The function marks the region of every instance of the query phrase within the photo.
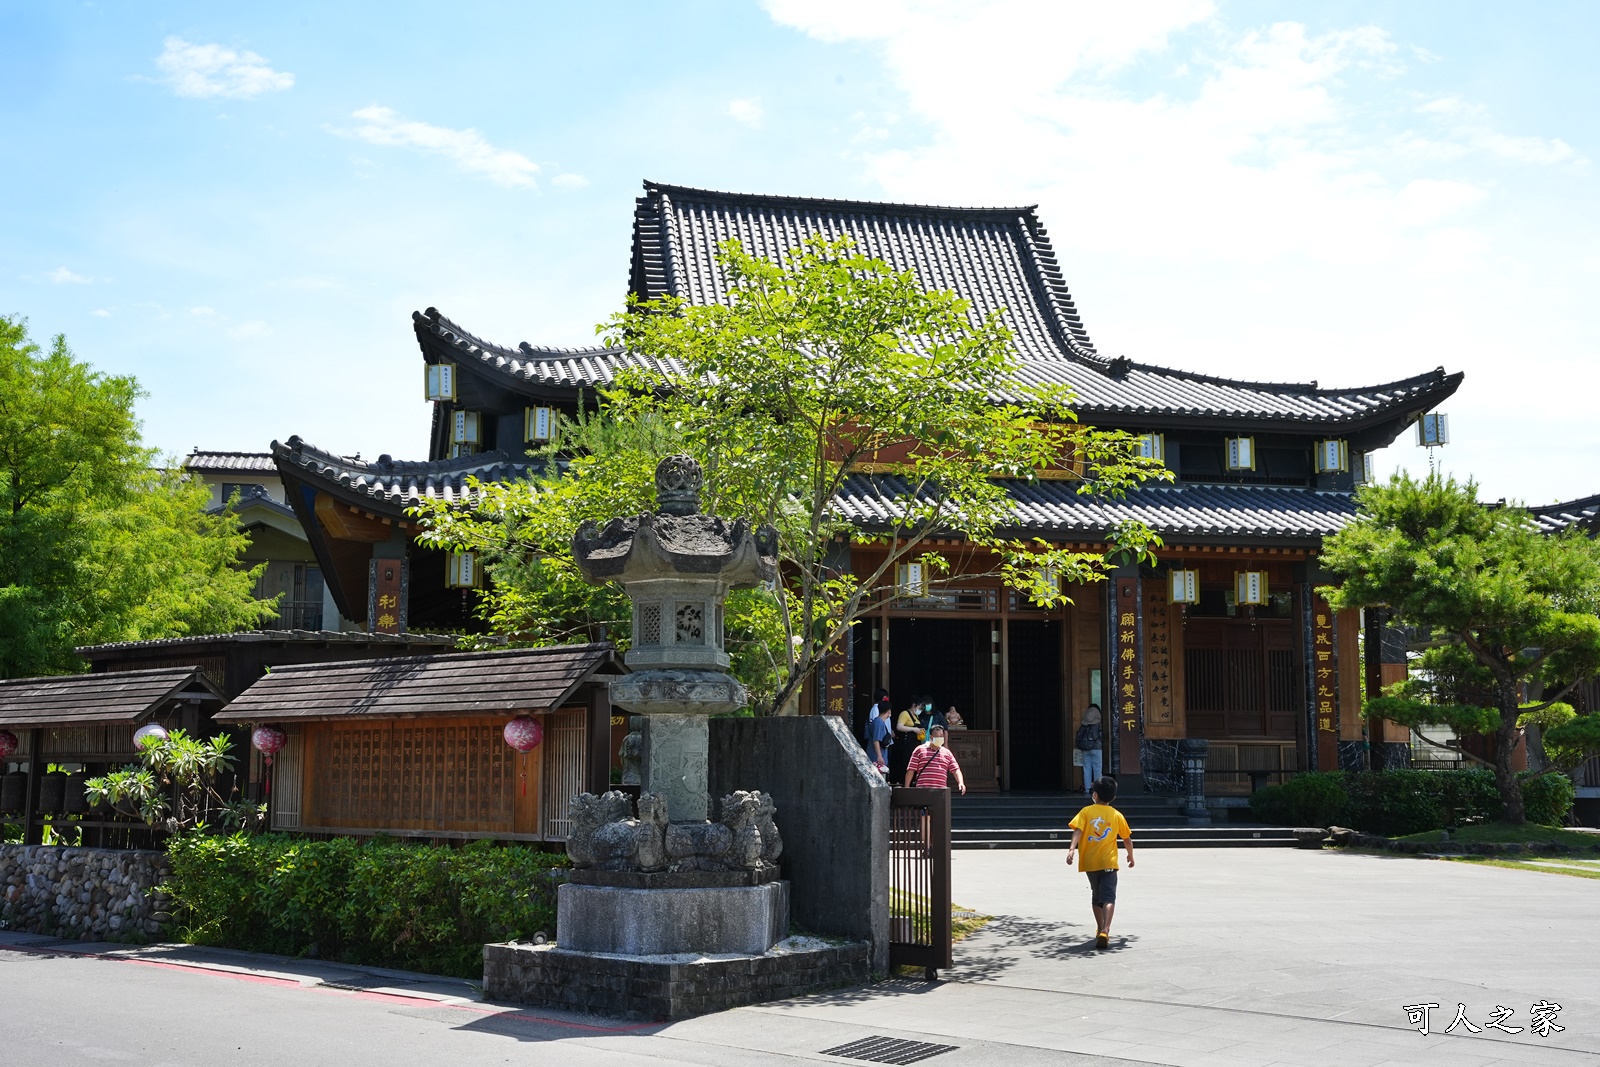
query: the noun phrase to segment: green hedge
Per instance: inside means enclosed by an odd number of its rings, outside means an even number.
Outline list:
[[[555,889],[567,858],[523,847],[477,842],[458,848],[409,843],[387,838],[317,840],[276,834],[216,836],[190,834],[172,839],[168,846],[176,928],[191,943],[295,956],[313,953],[323,958],[469,977],[482,975],[482,944],[555,933]]]
[[[1371,773],[1312,772],[1296,775],[1285,783],[1260,790],[1250,797],[1251,812],[1262,821],[1280,825],[1325,826],[1340,824],[1367,832],[1399,836],[1438,829],[1448,825],[1498,820],[1503,808],[1494,774],[1486,769],[1436,771],[1396,770]],[[1545,825],[1562,825],[1572,807],[1576,791],[1568,777],[1558,774],[1532,775],[1520,774],[1527,822]]]

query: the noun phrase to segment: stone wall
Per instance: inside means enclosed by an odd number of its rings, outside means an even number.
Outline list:
[[[166,855],[160,851],[102,849],[0,844],[0,922],[9,929],[80,937],[87,940],[150,941],[158,937],[170,919],[167,898],[153,889],[169,875]]]
[[[710,792],[715,797],[740,789],[758,789],[771,794],[777,807],[776,822],[785,846],[781,861],[785,878],[790,881],[791,921],[804,932],[871,943],[871,970],[882,975],[888,971],[888,837],[890,789],[843,722],[832,715],[764,718],[714,719],[710,722]]]

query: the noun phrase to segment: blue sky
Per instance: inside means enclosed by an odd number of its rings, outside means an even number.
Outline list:
[[[1596,202],[1600,11],[1589,4],[1156,2],[1136,5],[835,0],[650,4],[11,4],[0,1],[0,211],[0,311],[28,316],[36,338],[59,332],[97,368],[139,376],[147,439],[169,453],[200,447],[259,450],[292,434],[343,452],[421,456],[428,422],[409,313],[430,306],[500,343],[586,344],[625,292],[632,204],[643,178],[745,191],[968,204],[1039,203],[1092,336],[1103,353],[1237,377],[1368,385],[1442,366],[1468,371],[1441,462],[1497,495],[1544,502],[1600,492],[1600,430],[1593,416],[1600,266]],[[1404,440],[1381,455],[1384,465],[1426,466],[1426,454]]]

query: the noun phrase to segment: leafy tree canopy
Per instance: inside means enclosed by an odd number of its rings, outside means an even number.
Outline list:
[[[1408,724],[1447,723],[1461,733],[1483,733],[1496,739],[1495,768],[1507,822],[1523,822],[1522,798],[1509,764],[1521,719],[1551,707],[1600,667],[1600,546],[1573,530],[1554,537],[1538,532],[1525,509],[1481,504],[1475,484],[1432,474],[1422,480],[1406,475],[1358,490],[1358,519],[1325,543],[1321,563],[1339,579],[1339,585],[1320,590],[1335,608],[1371,607],[1389,610],[1396,622],[1415,628],[1430,646],[1422,655],[1417,676],[1368,703],[1366,713]],[[1539,685],[1548,696],[1530,705],[1523,702],[1524,689]]]
[[[1025,381],[1017,353],[998,315],[976,321],[967,302],[948,292],[925,292],[913,275],[856,252],[850,240],[813,238],[779,264],[746,253],[736,240],[723,244],[720,259],[731,285],[727,305],[697,306],[672,298],[630,305],[601,328],[609,343],[625,346],[640,359],[602,398],[603,416],[563,425],[563,440],[546,451],[547,473],[522,486],[483,487],[475,511],[425,504],[425,544],[484,549],[497,585],[484,602],[492,624],[503,631],[548,632],[603,616],[620,622],[627,614],[620,592],[579,595],[568,540],[579,522],[651,509],[655,462],[676,450],[695,455],[705,473],[702,510],[773,525],[779,532],[782,580],[774,592],[755,591],[730,606],[729,621],[751,650],[740,674],[749,685],[756,670],[766,712],[781,708],[856,620],[893,596],[898,565],[918,561],[944,581],[999,576],[1043,604],[1063,602],[1062,583],[1101,580],[1108,564],[1100,553],[1071,551],[1015,535],[1013,500],[997,478],[1033,479],[1044,469],[1081,471],[1080,492],[1115,496],[1151,477],[1170,478],[1164,467],[1137,456],[1131,436],[1081,427],[1074,418],[1067,388]],[[880,518],[869,528],[845,520],[834,503],[847,490]],[[1117,534],[1115,547],[1139,556],[1156,540],[1148,530],[1132,524]],[[851,566],[851,546],[881,550],[873,570],[858,576]],[[970,547],[955,558],[932,551],[931,537],[962,536]]]
[[[208,487],[177,472],[154,469],[155,453],[143,446],[133,408],[141,393],[134,378],[102,374],[75,358],[60,335],[46,353],[28,338],[25,321],[0,316],[0,678],[81,670],[73,645],[232,630],[272,617],[272,604],[253,599],[254,573],[235,568],[248,541],[231,513],[207,515]]]

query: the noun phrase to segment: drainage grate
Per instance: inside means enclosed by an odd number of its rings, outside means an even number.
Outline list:
[[[826,1055],[896,1065],[910,1064],[955,1050],[961,1046],[925,1043],[901,1039],[873,1037],[822,1051]]]

